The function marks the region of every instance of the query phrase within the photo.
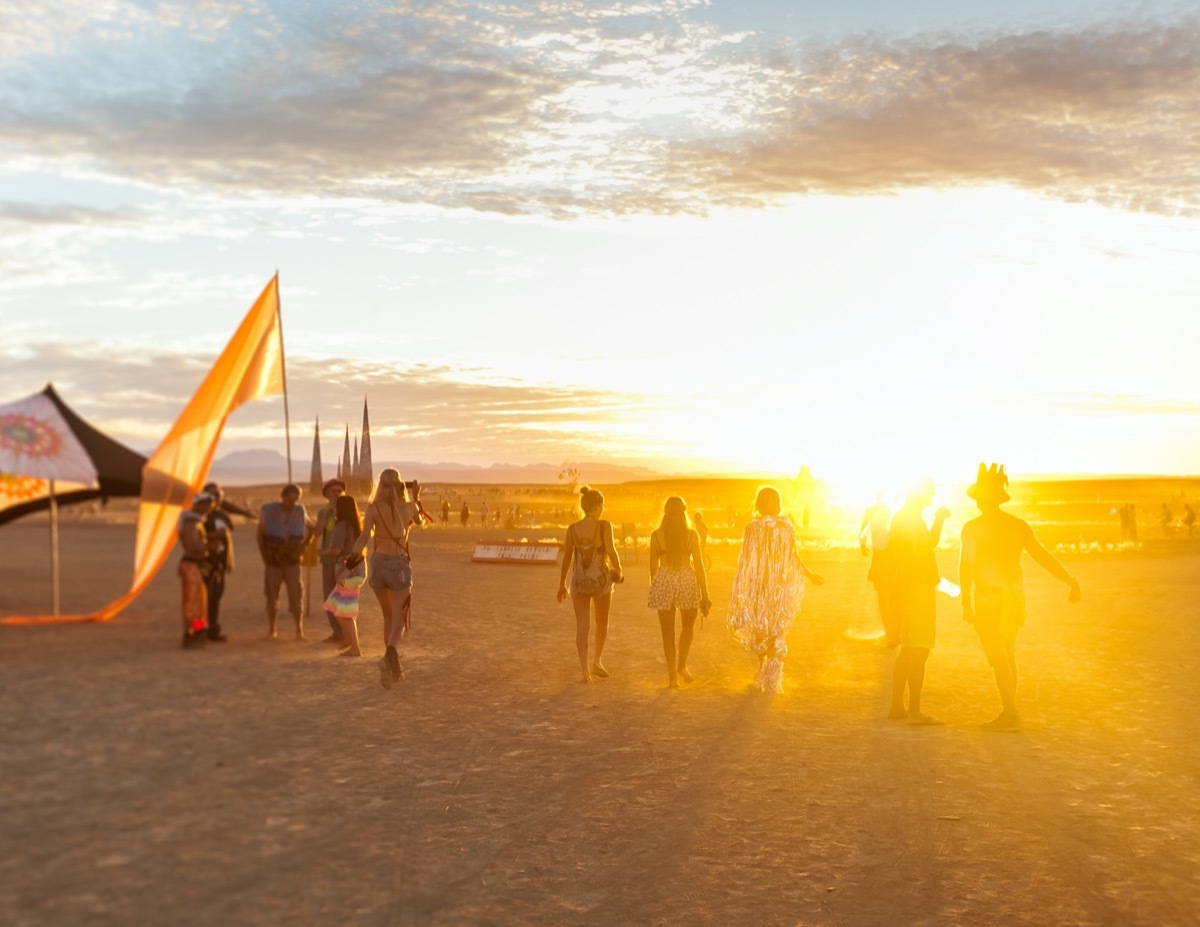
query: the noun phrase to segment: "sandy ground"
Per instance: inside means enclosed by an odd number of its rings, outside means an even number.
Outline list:
[[[691,688],[669,692],[655,617],[645,606],[645,555],[616,595],[605,683],[578,684],[570,606],[555,604],[556,569],[469,563],[479,529],[426,530],[413,541],[417,589],[414,636],[403,653],[408,679],[390,692],[378,685],[381,616],[368,595],[361,624],[370,657],[349,661],[322,643],[264,642],[258,566],[242,529],[242,561],[225,600],[230,644],[200,652],[180,651],[173,562],[129,611],[109,625],[0,628],[0,923],[9,925],[672,924],[839,925],[1200,924],[1200,705],[1197,553],[1188,545],[1173,555],[1107,554],[1068,562],[1084,583],[1084,603],[1068,608],[1063,588],[1028,565],[1031,619],[1019,642],[1025,731],[987,735],[977,727],[998,709],[987,666],[954,601],[940,599],[939,644],[930,662],[925,708],[947,721],[945,728],[915,729],[883,719],[891,658],[872,637],[877,624],[864,561],[856,551],[828,551],[809,558],[829,582],[811,593],[791,637],[785,696],[752,693],[753,660],[726,637],[722,623],[736,549],[718,548],[711,580],[717,607],[696,640]],[[129,575],[131,525],[64,524],[65,610],[95,607],[122,592]],[[0,614],[47,606],[45,525],[5,526]],[[952,576],[956,552],[947,550],[943,571]]]

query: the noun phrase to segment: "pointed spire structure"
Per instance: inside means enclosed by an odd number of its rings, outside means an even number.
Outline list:
[[[314,438],[310,476],[310,486],[313,493],[319,494],[323,480],[319,430],[319,417],[317,415],[314,432]]]
[[[372,457],[369,424],[367,399],[364,397],[362,432],[360,455],[360,462],[362,477],[368,487],[373,483],[374,471]]]
[[[350,469],[350,437],[347,423],[345,434],[344,447],[339,463],[339,478],[348,483],[353,474]]]

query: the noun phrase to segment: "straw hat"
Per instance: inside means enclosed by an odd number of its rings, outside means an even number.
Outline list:
[[[1005,488],[1008,481],[1003,465],[993,464],[989,467],[980,462],[975,483],[967,488],[966,492],[970,498],[983,502],[993,501],[997,503],[1002,503],[1008,501],[1010,497]]]

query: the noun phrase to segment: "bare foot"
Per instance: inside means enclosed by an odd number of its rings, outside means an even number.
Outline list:
[[[1007,714],[1003,712],[994,719],[981,725],[981,730],[992,732],[1017,732],[1020,728],[1020,721],[1019,716]]]
[[[893,706],[886,717],[890,720],[906,720],[908,717],[908,709],[902,705],[898,706]]]
[[[278,634],[274,631],[269,631],[265,637],[265,640],[273,641],[278,640]]]
[[[674,690],[678,690],[680,687],[679,683],[678,678],[672,676],[669,680],[668,688]]]
[[[308,642],[308,639],[302,632],[298,632],[296,636],[296,642]]]
[[[592,665],[590,672],[593,675],[600,678],[608,678],[610,675],[600,662]]]
[[[579,681],[583,684],[590,684],[592,680],[590,674],[584,674]]]
[[[680,667],[678,671],[678,676],[684,683],[690,683],[694,681],[694,676],[684,667]]]
[[[919,714],[909,716],[907,723],[911,726],[939,726],[944,724],[944,722],[931,716],[926,714],[918,713]]]

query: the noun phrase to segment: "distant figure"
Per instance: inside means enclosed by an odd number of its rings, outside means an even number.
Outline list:
[[[325,600],[325,609],[341,624],[342,656],[358,657],[362,654],[357,625],[361,588],[367,579],[363,558],[355,558],[353,566],[346,566],[346,560],[354,554],[353,545],[363,531],[355,498],[342,494],[335,501],[335,526],[331,536],[329,547],[321,552],[331,556],[335,564],[335,585]]]
[[[1167,503],[1163,503],[1159,520],[1163,530],[1164,537],[1169,537],[1173,535],[1174,531],[1174,515],[1171,509]]]
[[[689,684],[693,679],[686,665],[694,634],[694,627],[698,612],[706,613],[711,608],[699,534],[688,524],[685,502],[673,495],[665,501],[660,527],[651,534],[649,545],[650,586],[647,605],[658,612],[670,688],[678,689],[680,680]],[[677,647],[675,637],[675,609],[680,611],[681,629]]]
[[[601,519],[605,499],[599,491],[585,486],[580,491],[583,517],[569,526],[566,534],[557,599],[560,604],[570,592],[576,620],[576,643],[581,672],[581,683],[591,683],[592,677],[607,678],[609,674],[601,659],[607,636],[613,584],[623,582],[620,559],[616,549],[611,522]],[[589,665],[590,610],[595,605],[595,641],[594,658]],[[567,581],[568,572],[570,576],[569,591]]]
[[[342,562],[350,569],[354,568],[369,540],[374,539],[374,549],[369,563],[368,582],[376,596],[384,617],[385,653],[379,664],[381,686],[390,690],[394,682],[402,680],[404,676],[398,653],[399,643],[411,629],[411,596],[413,579],[408,543],[409,534],[413,525],[423,523],[419,503],[408,498],[408,488],[395,468],[386,468],[381,472],[373,498],[367,506],[361,533],[351,546],[352,553]]]
[[[185,650],[203,647],[207,640],[207,593],[202,571],[208,554],[203,523],[216,500],[212,494],[202,491],[195,495],[189,509],[181,513],[177,527],[177,538],[183,553],[177,570],[181,581],[181,608],[183,632],[182,646]]]
[[[1122,517],[1122,540],[1126,540],[1133,543],[1137,543],[1138,539],[1138,533],[1136,515],[1136,506],[1132,503],[1123,504],[1121,511]]]
[[[223,643],[229,640],[220,628],[220,605],[224,590],[227,573],[231,572],[234,566],[233,527],[231,515],[223,508],[224,494],[219,484],[210,481],[202,490],[212,495],[214,500],[209,509],[204,522],[207,556],[203,571],[205,581],[207,601],[207,637],[209,641]]]
[[[480,521],[481,527],[486,528],[487,526],[489,512],[489,508],[485,500],[481,505],[479,512]]]
[[[1183,524],[1189,538],[1193,536],[1194,527],[1196,520],[1196,513],[1194,507],[1190,504],[1185,504],[1184,509]]]
[[[335,587],[338,552],[334,547],[333,536],[337,520],[336,509],[337,500],[346,492],[346,484],[339,478],[331,478],[322,485],[322,495],[327,503],[316,512],[314,528],[322,577],[322,601],[327,602]],[[325,611],[331,632],[322,642],[342,644],[345,640],[342,626],[334,612],[327,605]]]
[[[1000,510],[1000,505],[1009,500],[1005,469],[994,464],[989,469],[980,463],[976,481],[966,492],[977,504],[982,513],[963,527],[959,570],[964,620],[974,625],[994,673],[1002,704],[1002,712],[982,727],[990,731],[1016,731],[1020,724],[1017,702],[1018,675],[1015,654],[1016,635],[1026,618],[1025,599],[1020,561],[1022,552],[1027,551],[1038,564],[1070,587],[1068,602],[1077,603],[1081,596],[1079,583],[1054,556],[1043,547],[1025,521]]]
[[[302,490],[294,484],[287,484],[281,490],[279,502],[262,505],[258,522],[257,539],[265,570],[265,589],[268,624],[268,639],[277,639],[277,613],[281,586],[286,586],[289,610],[294,618],[297,641],[307,640],[303,632],[303,587],[300,568],[300,559],[311,535],[305,509],[299,502]]]
[[[467,502],[464,500],[460,513],[460,517],[461,525],[465,528],[468,524],[470,516],[470,511]]]
[[[942,723],[922,710],[921,704],[927,660],[936,638],[936,593],[940,578],[935,552],[948,511],[944,506],[936,511],[932,527],[926,527],[922,513],[934,500],[934,487],[931,481],[924,481],[908,492],[901,507],[891,521],[886,555],[890,565],[900,636],[900,647],[894,664],[891,706],[888,717],[894,719],[906,719],[910,725],[932,725]],[[908,706],[904,701],[907,688]]]
[[[442,497],[441,504],[441,522],[444,527],[448,527],[451,510],[451,505],[449,501]]]
[[[698,511],[693,515],[693,527],[697,534],[699,539],[703,562],[706,569],[711,566],[711,561],[707,554],[707,539],[709,531],[708,527],[703,518],[702,512]]]
[[[877,494],[875,503],[864,512],[859,535],[860,552],[865,556],[870,549],[871,561],[867,578],[875,587],[880,615],[885,634],[884,643],[889,649],[899,646],[901,639],[900,619],[896,607],[893,577],[887,550],[891,511],[882,499],[882,494]]]
[[[755,503],[756,516],[746,527],[732,588],[728,624],[735,638],[759,658],[759,666],[755,679],[755,687],[764,692],[782,693],[783,661],[787,652],[786,635],[800,608],[806,579],[817,585],[824,584],[822,578],[805,567],[798,553],[794,528],[790,520],[781,513],[781,496],[774,487],[764,486],[758,491]]]

